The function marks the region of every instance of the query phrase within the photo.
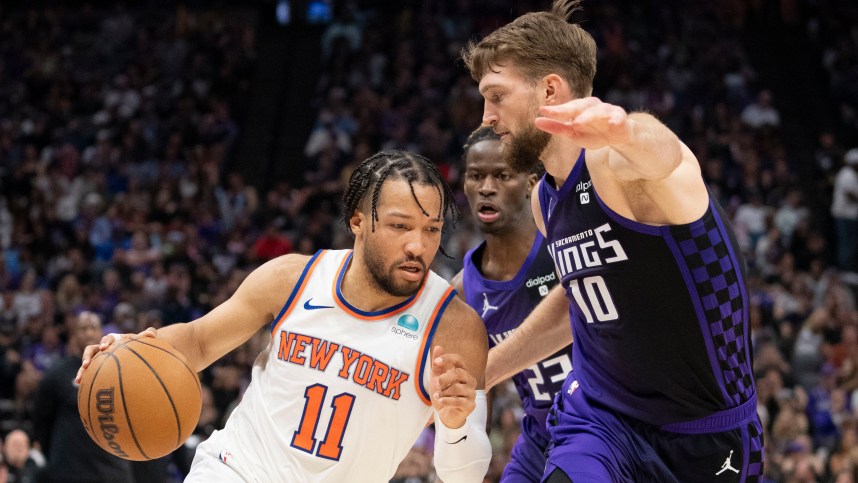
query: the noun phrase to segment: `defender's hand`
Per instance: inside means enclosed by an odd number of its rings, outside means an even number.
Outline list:
[[[137,334],[121,334],[112,333],[105,335],[97,345],[89,345],[84,349],[82,357],[82,363],[75,378],[75,384],[79,384],[83,373],[89,365],[98,352],[107,350],[112,346],[122,341],[144,337],[151,337],[153,338],[157,336],[157,329],[151,327]]]
[[[475,409],[476,385],[476,379],[468,372],[460,355],[456,354],[446,354],[441,346],[435,346],[432,357],[430,387],[431,401],[441,420],[446,427],[453,429],[462,427],[465,423],[467,416]]]
[[[563,135],[575,140],[576,144],[586,149],[597,149],[608,146],[628,143],[632,138],[634,123],[622,107],[606,103],[595,97],[590,97],[574,100],[555,106],[542,106],[539,110],[539,116],[535,121],[536,127],[552,134]]]

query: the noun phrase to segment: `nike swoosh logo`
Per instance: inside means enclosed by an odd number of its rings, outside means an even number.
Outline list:
[[[450,444],[456,444],[463,441],[467,439],[467,435],[464,435],[464,436],[455,442],[451,443],[447,443]]]
[[[311,310],[322,309],[335,308],[332,306],[313,305],[311,304],[312,298],[306,301],[303,306],[305,310]]]

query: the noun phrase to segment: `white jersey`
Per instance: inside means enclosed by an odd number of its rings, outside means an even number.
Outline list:
[[[428,392],[428,367],[424,370],[434,332],[445,309],[455,294],[450,284],[431,271],[419,292],[400,304],[378,312],[364,312],[347,303],[339,288],[352,254],[351,250],[318,252],[312,257],[272,327],[272,342],[254,364],[251,383],[222,431],[217,431],[197,449],[216,456],[248,482],[388,482],[433,414]]]

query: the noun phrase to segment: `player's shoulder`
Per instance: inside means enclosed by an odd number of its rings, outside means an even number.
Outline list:
[[[266,262],[254,270],[247,280],[268,286],[281,288],[294,286],[298,281],[311,261],[318,258],[318,252],[316,255],[294,254],[283,255],[270,260]]]
[[[465,364],[478,381],[478,387],[482,387],[485,367],[488,350],[488,336],[484,325],[478,314],[466,303],[458,297],[453,297],[439,322],[434,339],[433,345],[443,347],[447,353],[460,354],[464,359]]]
[[[271,271],[286,276],[292,275],[297,278],[310,261],[312,259],[318,256],[318,254],[310,255],[293,253],[291,254],[283,255],[275,258],[267,262],[260,267],[261,268],[268,266]],[[296,272],[296,269],[301,269]]]
[[[484,323],[477,312],[462,299],[458,297],[453,297],[447,307],[439,322],[438,333],[440,336],[457,338],[466,341],[474,341],[478,340],[485,341],[487,337]]]

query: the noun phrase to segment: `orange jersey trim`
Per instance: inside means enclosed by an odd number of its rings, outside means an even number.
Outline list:
[[[344,257],[337,271],[338,276],[334,278],[332,289],[332,294],[336,304],[341,309],[347,314],[355,318],[366,321],[376,321],[385,319],[400,313],[406,310],[414,304],[421,296],[426,285],[427,274],[417,293],[400,303],[382,310],[373,312],[369,312],[361,311],[347,302],[341,292],[340,287],[345,274],[346,266],[353,256],[353,252]]]
[[[450,286],[441,297],[435,308],[428,324],[424,331],[424,336],[415,369],[417,375],[414,379],[415,388],[418,395],[425,405],[431,405],[431,400],[430,395],[427,390],[423,385],[423,370],[432,370],[425,368],[426,362],[431,360],[430,347],[436,330],[443,315],[445,309],[455,296],[456,292],[454,288]]]
[[[300,298],[307,283],[311,276],[313,271],[321,260],[328,252],[327,250],[320,250],[311,258],[301,275],[289,298],[278,316],[275,320],[277,321],[274,325],[271,331],[272,337],[276,332],[280,326],[288,317]]]

